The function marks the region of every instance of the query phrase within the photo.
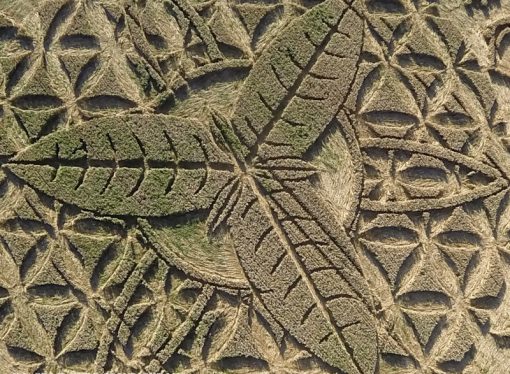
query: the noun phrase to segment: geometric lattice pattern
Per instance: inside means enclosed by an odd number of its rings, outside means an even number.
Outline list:
[[[510,362],[510,121],[510,1],[504,0],[71,0],[0,0],[0,371],[26,373],[157,373],[507,373]]]

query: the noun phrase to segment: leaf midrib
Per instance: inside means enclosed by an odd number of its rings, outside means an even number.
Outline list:
[[[196,161],[169,161],[149,160],[142,158],[123,160],[103,160],[82,158],[77,160],[53,159],[31,160],[19,160],[13,159],[4,165],[9,168],[12,165],[20,165],[49,166],[54,168],[67,167],[73,167],[85,169],[94,167],[97,168],[105,168],[114,169],[118,168],[139,169],[173,169],[177,170],[182,169],[190,170],[199,169],[211,169],[221,171],[227,171],[234,172],[234,165],[230,163],[224,162]]]

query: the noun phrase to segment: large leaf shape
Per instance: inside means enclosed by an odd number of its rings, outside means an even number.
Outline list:
[[[363,33],[363,22],[353,7],[340,0],[327,0],[299,18],[288,27],[288,32],[282,33],[266,50],[254,66],[242,89],[232,121],[233,129],[240,141],[244,158],[250,163],[256,156],[260,159],[282,156],[301,157],[324,131],[344,104],[351,89],[358,65]]]
[[[263,175],[245,178],[245,182],[240,185],[234,208],[228,222],[241,265],[255,293],[277,321],[285,327],[295,338],[327,363],[348,373],[374,373],[377,361],[377,337],[372,318],[366,305],[370,305],[369,293],[351,244],[337,223],[328,220],[327,210],[315,195],[310,182],[280,178],[277,172],[267,172]]]
[[[35,188],[61,201],[106,215],[162,216],[207,210],[214,201],[218,191],[230,180],[233,168],[227,156],[214,145],[208,131],[195,122],[174,117],[153,115],[131,115],[95,119],[70,129],[56,132],[42,139],[16,156],[7,166],[12,172]]]

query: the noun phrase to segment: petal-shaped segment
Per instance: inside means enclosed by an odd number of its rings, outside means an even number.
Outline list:
[[[364,158],[366,176],[364,190],[364,198],[361,205],[363,209],[371,211],[397,212],[430,210],[456,206],[464,203],[495,194],[507,186],[508,182],[500,171],[494,167],[457,152],[422,143],[398,139],[363,139],[361,145]]]

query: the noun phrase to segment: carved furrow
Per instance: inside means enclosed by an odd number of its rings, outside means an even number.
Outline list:
[[[172,6],[177,8],[190,20],[197,32],[200,37],[206,46],[208,55],[213,62],[220,60],[223,58],[222,54],[218,48],[217,44],[208,27],[201,17],[195,10],[187,1],[183,0],[171,0],[166,2]]]
[[[235,206],[240,195],[239,181],[237,178],[233,178],[219,191],[207,220],[207,224],[210,233],[215,233],[218,227],[220,227],[228,217]]]
[[[139,190],[142,183],[147,177],[148,170],[148,166],[146,161],[147,157],[146,151],[144,146],[142,142],[137,135],[133,132],[132,131],[131,135],[135,140],[139,148],[143,158],[142,169],[140,173],[140,175],[132,189],[129,192],[127,196],[129,197],[132,196]]]
[[[95,363],[96,370],[104,371],[110,348],[116,333],[122,321],[123,315],[134,292],[142,280],[145,273],[157,258],[156,253],[152,250],[148,250],[139,262],[136,267],[133,268],[125,283],[121,293],[115,300],[113,306],[112,314],[106,323],[106,327],[101,336]]]
[[[193,136],[195,140],[199,145],[204,157],[206,166],[205,165],[204,171],[205,169],[205,173],[203,177],[200,182],[200,184],[194,192],[195,196],[197,194],[204,188],[209,176],[209,158],[206,150],[203,144],[201,139],[195,135]]]
[[[206,307],[214,292],[214,287],[209,284],[204,285],[200,294],[186,317],[185,321],[173,332],[172,336],[160,350],[155,355],[155,359],[149,364],[147,368],[149,372],[155,372],[160,369],[160,365],[168,360],[172,356],[182,343],[186,337],[195,326]]]

